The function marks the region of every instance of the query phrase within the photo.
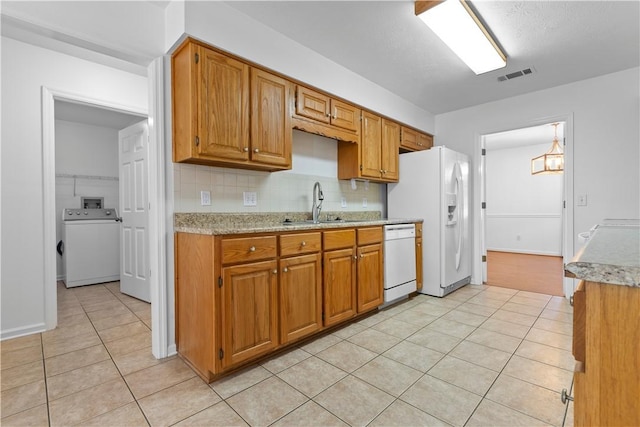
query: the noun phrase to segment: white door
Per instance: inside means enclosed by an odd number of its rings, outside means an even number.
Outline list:
[[[146,119],[120,131],[119,136],[120,193],[121,237],[120,292],[150,303],[150,294],[148,232],[149,227],[147,190],[148,186],[148,125]]]

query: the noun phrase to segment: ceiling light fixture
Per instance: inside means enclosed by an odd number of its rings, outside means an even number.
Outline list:
[[[554,129],[554,137],[551,149],[546,153],[531,160],[531,175],[544,174],[558,174],[563,172],[564,166],[564,160],[563,151],[560,146],[557,134],[557,127],[560,123],[553,123]]]
[[[458,56],[471,68],[476,75],[502,68],[506,66],[506,57],[479,19],[471,9],[465,0],[447,0],[443,1],[415,1],[415,14]]]

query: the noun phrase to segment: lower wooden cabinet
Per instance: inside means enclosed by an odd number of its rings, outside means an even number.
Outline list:
[[[637,400],[640,393],[640,288],[629,286],[585,281],[580,283],[580,290],[574,296],[574,356],[578,361],[574,378],[574,426],[640,426],[640,405]]]
[[[328,326],[336,324],[355,316],[356,312],[356,256],[355,247],[342,249],[325,252],[323,256],[324,288],[324,325]]]
[[[278,335],[278,315],[277,260],[266,261],[222,268],[221,304],[222,350],[221,358],[223,368],[233,366],[274,349],[279,344]]]
[[[376,308],[384,302],[383,283],[383,248],[381,243],[358,247],[357,276],[357,312],[362,313]]]
[[[416,283],[417,291],[421,290],[423,286],[423,246],[422,227],[422,223],[415,223],[416,229],[415,248],[416,256]]]
[[[280,335],[281,343],[285,344],[299,339],[318,331],[322,328],[322,261],[320,252],[313,254],[293,257],[280,260],[279,310],[280,316]]]
[[[176,339],[178,352],[201,377],[209,382],[226,372],[253,361],[275,350],[374,309],[383,303],[383,260],[382,227],[362,227],[291,233],[270,233],[218,236],[184,233],[176,233],[176,269],[175,284],[176,306]]]

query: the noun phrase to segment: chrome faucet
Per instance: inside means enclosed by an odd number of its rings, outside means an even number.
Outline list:
[[[322,204],[324,197],[323,193],[322,188],[319,182],[315,182],[313,189],[313,198],[312,213],[312,217],[313,223],[318,223],[320,215]]]

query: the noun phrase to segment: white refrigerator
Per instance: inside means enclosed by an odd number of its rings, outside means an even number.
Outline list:
[[[400,173],[399,182],[387,186],[388,218],[423,218],[423,287],[420,293],[441,297],[471,282],[471,257],[469,215],[469,179],[470,165],[468,156],[454,151],[443,146],[436,146],[428,150],[401,154],[399,167]]]

